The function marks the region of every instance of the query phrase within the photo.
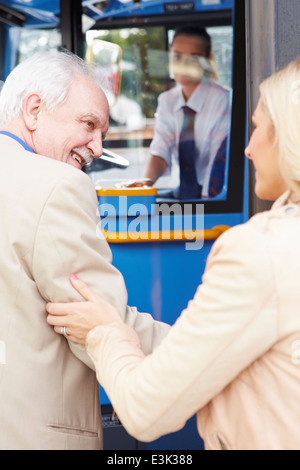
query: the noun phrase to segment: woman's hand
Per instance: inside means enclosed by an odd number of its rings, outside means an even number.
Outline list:
[[[47,322],[54,327],[55,331],[60,334],[64,334],[69,340],[76,343],[85,344],[88,332],[97,326],[115,322],[123,322],[117,310],[92,291],[84,282],[79,279],[76,275],[72,274],[70,278],[71,283],[75,289],[79,292],[86,301],[67,303],[48,303],[46,308],[48,313]]]

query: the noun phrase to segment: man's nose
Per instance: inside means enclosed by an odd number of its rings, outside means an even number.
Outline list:
[[[94,158],[99,158],[102,156],[103,152],[102,136],[96,136],[98,137],[94,137],[88,144],[87,147],[91,153],[91,154],[93,157]]]

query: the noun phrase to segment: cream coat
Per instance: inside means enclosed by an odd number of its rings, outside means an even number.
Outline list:
[[[0,207],[1,224],[0,237],[1,254],[0,299],[0,449],[9,449],[101,449],[101,421],[99,401],[99,386],[93,371],[83,363],[92,364],[83,348],[71,344],[73,355],[65,338],[55,333],[52,327],[47,324],[45,305],[47,301],[64,301],[81,299],[71,286],[68,279],[71,272],[76,272],[100,293],[117,307],[126,322],[135,328],[139,334],[146,354],[149,353],[166,330],[167,326],[153,322],[152,317],[126,307],[127,295],[122,275],[111,265],[111,253],[105,240],[96,232],[97,216],[97,200],[95,190],[88,176],[69,165],[25,151],[21,145],[9,137],[0,135],[0,154],[1,162],[0,185],[1,190]]]
[[[206,449],[253,449],[300,449],[300,408],[299,404],[300,370],[300,205],[288,202],[285,194],[274,206],[271,211],[256,215],[248,223],[229,230],[217,240],[210,253],[203,279],[194,298],[157,349],[145,359],[134,332],[127,327],[114,326],[98,327],[90,332],[88,338],[88,351],[96,364],[98,377],[110,396],[121,421],[133,435],[142,440],[150,441],[163,434],[180,429],[188,418],[197,413],[198,430],[204,440]]]

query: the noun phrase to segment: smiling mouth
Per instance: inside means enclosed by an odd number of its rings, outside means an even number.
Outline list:
[[[86,163],[85,159],[80,155],[79,154],[74,152],[73,150],[71,153],[71,157],[75,160],[82,166]]]
[[[93,158],[91,154],[84,149],[84,151],[82,152],[77,151],[77,149],[73,149],[70,155],[81,167],[81,169],[84,165],[88,165],[93,162]]]

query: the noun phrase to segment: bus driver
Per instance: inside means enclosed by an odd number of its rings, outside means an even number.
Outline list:
[[[179,170],[179,185],[172,195],[181,199],[192,199],[210,196],[209,185],[212,166],[217,153],[228,133],[230,110],[230,91],[216,82],[217,75],[213,68],[211,38],[205,29],[195,25],[189,25],[181,28],[176,31],[170,50],[170,69],[177,86],[159,95],[154,137],[150,147],[151,155],[144,177],[148,179],[147,184],[153,185],[162,174],[175,165]]]

